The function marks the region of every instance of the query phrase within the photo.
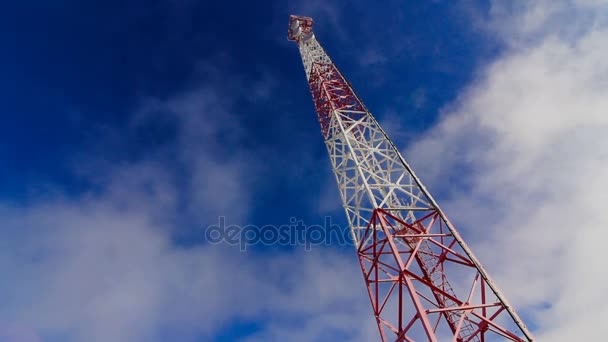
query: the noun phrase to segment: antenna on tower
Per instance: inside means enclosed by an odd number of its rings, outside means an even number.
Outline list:
[[[298,41],[302,39],[306,40],[310,38],[312,33],[312,26],[313,22],[312,18],[292,15],[291,14],[289,22],[288,39],[294,41]]]

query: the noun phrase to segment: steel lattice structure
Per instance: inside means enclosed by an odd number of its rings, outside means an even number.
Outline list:
[[[317,41],[312,31],[312,18],[290,16],[288,39],[298,44],[314,103],[357,251],[374,314],[382,341],[457,341],[461,342],[518,341],[533,341],[533,337],[515,311],[508,303],[459,234],[375,119]]]

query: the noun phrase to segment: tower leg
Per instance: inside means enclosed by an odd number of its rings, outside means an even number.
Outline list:
[[[408,222],[382,209],[376,209],[373,214],[365,231],[358,252],[359,259],[371,303],[382,341],[439,341],[450,340],[456,342],[485,341],[487,334],[510,341],[525,341],[500,324],[498,317],[504,314],[504,305],[487,293],[487,284],[467,257],[459,252],[451,234],[443,228],[443,224],[437,212],[429,211],[413,222]],[[447,281],[447,272],[455,267],[469,269],[468,277],[459,282],[459,288],[455,290]],[[461,275],[466,273],[458,270]]]

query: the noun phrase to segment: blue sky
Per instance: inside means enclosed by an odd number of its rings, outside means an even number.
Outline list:
[[[121,130],[146,99],[164,100],[196,88],[205,87],[221,94],[224,101],[235,107],[235,119],[241,122],[250,148],[275,147],[271,153],[284,159],[295,151],[286,138],[295,131],[308,141],[315,141],[316,128],[310,114],[311,106],[296,47],[285,39],[285,20],[291,12],[315,15],[315,31],[332,56],[381,119],[384,112],[408,110],[407,133],[412,136],[435,121],[438,108],[454,98],[456,91],[470,80],[476,63],[491,55],[496,47],[469,26],[458,6],[425,2],[403,6],[397,2],[381,8],[349,2],[326,4],[308,2],[304,4],[283,2],[226,4],[190,1],[125,2],[67,2],[45,5],[34,2],[7,5],[3,12],[2,94],[8,121],[2,127],[3,146],[2,159],[12,164],[3,169],[3,196],[23,196],[33,182],[47,181],[70,187],[75,191],[86,189],[73,179],[71,167],[75,155],[94,153],[112,162],[130,161],[150,155],[163,143],[172,139],[172,130],[161,123],[108,144],[105,130]],[[322,153],[322,143],[316,143],[316,153]]]
[[[596,260],[601,247],[589,247],[584,237],[601,233],[608,218],[596,204],[606,199],[600,190],[608,181],[602,172],[608,164],[604,137],[607,75],[607,7],[600,1],[540,1],[521,5],[496,2],[389,1],[378,7],[361,1],[315,1],[221,2],[167,1],[24,1],[1,5],[0,24],[0,96],[3,121],[0,134],[0,341],[289,341],[374,340],[377,336],[352,246],[255,245],[242,252],[237,246],[206,242],[204,228],[217,223],[220,215],[233,225],[288,225],[294,219],[321,226],[328,215],[339,226],[345,221],[296,45],[286,39],[289,14],[313,16],[315,35],[465,235],[484,264],[538,335],[550,341],[570,341],[569,336],[606,336],[587,326],[608,317],[608,308],[594,304],[603,275],[589,260]],[[580,193],[581,179],[591,181],[594,190]],[[587,311],[590,317],[572,317],[573,308]],[[570,210],[584,217],[575,219],[561,214]],[[576,223],[585,227],[575,234],[570,227]],[[572,299],[574,289],[585,296]],[[584,268],[575,260],[588,260]]]

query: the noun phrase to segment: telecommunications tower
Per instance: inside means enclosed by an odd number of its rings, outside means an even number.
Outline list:
[[[307,17],[290,16],[288,38],[298,44],[324,140],[328,151],[352,234],[380,336],[381,341],[453,341],[458,342],[533,341],[533,337],[518,315],[490,278],[472,252],[375,119],[317,41],[312,31],[312,19]]]

